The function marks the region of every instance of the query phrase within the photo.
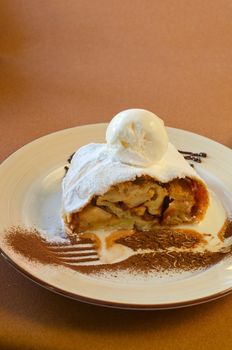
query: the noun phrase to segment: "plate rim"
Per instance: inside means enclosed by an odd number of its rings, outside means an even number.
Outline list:
[[[109,300],[96,299],[70,292],[44,281],[36,276],[35,276],[20,266],[16,263],[5,253],[0,246],[0,254],[5,261],[16,270],[28,279],[40,286],[50,291],[76,301],[84,302],[88,304],[118,309],[137,310],[159,310],[174,309],[198,305],[219,299],[232,293],[232,287],[229,288],[221,292],[215,293],[208,296],[195,299],[191,299],[187,301],[159,304],[134,304],[119,302],[107,301]]]
[[[156,304],[150,304],[128,303],[105,300],[97,298],[92,298],[68,291],[49,283],[34,275],[19,265],[0,247],[0,254],[5,261],[20,273],[38,285],[50,291],[77,301],[83,302],[94,305],[119,309],[136,310],[157,310],[172,309],[192,306],[201,304],[221,298],[232,293],[232,286],[222,291],[199,298],[176,302]],[[76,129],[99,127],[106,127],[109,123],[97,123],[93,124],[87,124],[59,130],[42,136],[27,143],[12,153],[0,162],[0,168],[4,164],[14,159],[14,157],[23,152],[25,148],[31,145],[40,142],[49,137]],[[187,130],[171,127],[167,127],[170,131],[170,129],[185,133],[202,138],[223,148],[228,151],[232,152],[232,149],[224,145],[207,137]]]

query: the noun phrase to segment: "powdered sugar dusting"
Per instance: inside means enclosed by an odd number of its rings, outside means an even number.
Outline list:
[[[62,183],[62,210],[63,214],[71,213],[79,210],[85,206],[90,201],[93,196],[104,194],[111,186],[121,182],[132,180],[143,175],[147,175],[161,182],[168,182],[175,178],[179,178],[190,177],[200,179],[196,172],[170,142],[167,151],[161,161],[147,167],[138,167],[122,163],[115,159],[105,144],[100,144],[92,143],[80,148],[73,157],[68,171]]]

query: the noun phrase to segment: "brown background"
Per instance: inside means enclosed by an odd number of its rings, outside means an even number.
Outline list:
[[[137,107],[149,109],[163,118],[167,125],[189,130],[208,136],[232,148],[232,2],[228,0],[196,0],[192,1],[154,0],[62,0],[2,0],[0,4],[0,141],[0,161],[22,145],[40,136],[60,129],[83,124],[106,121],[119,111],[126,108]],[[51,293],[32,283],[15,271],[1,259],[0,268],[0,348],[25,349],[154,349],[232,349],[232,297],[228,296],[221,300],[200,306],[177,310],[146,312],[112,310],[83,304]]]

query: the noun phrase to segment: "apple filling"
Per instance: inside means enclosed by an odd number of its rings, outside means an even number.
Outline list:
[[[69,229],[74,233],[78,233],[96,229],[109,228],[148,230],[158,226],[167,226],[185,223],[192,223],[202,220],[208,205],[208,194],[204,184],[199,180],[187,178],[179,179],[175,179],[167,183],[161,183],[147,176],[143,176],[135,179],[134,181],[128,181],[112,186],[105,194],[93,197],[90,203],[79,211],[65,216],[64,220]]]

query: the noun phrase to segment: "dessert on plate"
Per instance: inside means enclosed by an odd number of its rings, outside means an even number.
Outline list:
[[[68,159],[69,167],[65,166],[66,174],[62,179],[62,225],[57,217],[56,209],[50,212],[56,226],[46,227],[50,220],[48,210],[54,202],[54,187],[46,196],[43,212],[44,217],[42,229],[29,230],[19,226],[11,228],[5,235],[6,244],[19,254],[32,261],[37,261],[42,264],[57,265],[90,275],[97,275],[103,278],[123,278],[127,276],[144,279],[144,275],[156,279],[159,272],[171,273],[171,277],[177,272],[187,272],[210,267],[226,257],[230,258],[232,250],[232,196],[220,180],[207,171],[207,162],[205,167],[191,166],[182,154],[187,154],[188,160],[196,160],[196,157],[206,157],[206,153],[198,153],[198,144],[191,143],[195,152],[178,151],[169,140],[163,121],[151,112],[140,109],[130,109],[117,114],[109,124],[106,131],[106,143],[90,143],[80,148]],[[182,134],[170,131],[174,138]],[[104,124],[99,129],[104,130]]]
[[[66,230],[70,236],[92,230],[107,228],[148,231],[158,227],[164,227],[187,223],[196,223],[203,219],[207,209],[209,200],[207,188],[204,182],[184,158],[169,141],[163,121],[151,112],[139,109],[130,109],[120,113],[113,118],[106,131],[106,144],[100,144],[92,143],[82,147],[74,154],[68,171],[63,180],[62,212]]]

